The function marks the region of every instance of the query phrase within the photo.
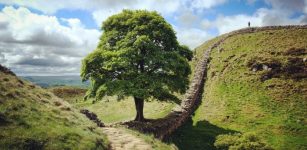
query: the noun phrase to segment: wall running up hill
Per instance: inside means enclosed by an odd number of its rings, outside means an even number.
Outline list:
[[[238,30],[222,35],[220,40],[219,40],[206,50],[203,55],[201,60],[197,63],[194,75],[188,90],[185,95],[185,98],[183,99],[180,107],[175,109],[165,117],[161,119],[159,119],[144,123],[138,122],[126,122],[121,125],[125,125],[129,128],[135,129],[145,133],[152,133],[156,138],[160,139],[164,139],[166,138],[189,119],[194,112],[198,105],[201,98],[204,86],[204,82],[206,81],[206,76],[207,68],[210,58],[210,54],[212,50],[220,45],[223,41],[232,36],[240,34],[250,33],[269,30],[290,29],[306,29],[307,25],[299,25],[295,26],[278,26],[256,27],[246,28]]]

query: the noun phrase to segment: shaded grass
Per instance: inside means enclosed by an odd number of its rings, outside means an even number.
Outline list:
[[[194,122],[190,120],[186,123],[175,132],[168,140],[173,142],[178,148],[183,150],[187,149],[191,150],[212,149],[216,149],[214,146],[215,138],[219,135],[221,134],[236,133],[237,131],[222,128],[215,125],[205,120]]]

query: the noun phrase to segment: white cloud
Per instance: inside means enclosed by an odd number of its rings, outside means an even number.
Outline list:
[[[179,6],[182,6],[180,1],[176,0],[145,0],[147,1],[141,0],[91,0],[90,2],[86,0],[51,0],[53,1],[47,0],[30,1],[26,0],[9,0],[11,1],[4,0],[0,0],[0,4],[1,3],[8,5],[12,5],[16,4],[20,6],[28,7],[36,9],[48,14],[52,14],[62,9],[69,9],[73,10],[76,9],[87,10],[92,12],[94,18],[100,27],[101,22],[111,15],[115,13],[119,12],[123,9],[140,9],[155,10],[165,15],[178,11]]]
[[[175,15],[175,13],[181,13],[182,10],[189,10],[191,11],[199,9],[208,9],[215,6],[220,5],[228,1],[229,0],[91,0],[90,2],[86,0],[51,0],[53,1],[47,0],[30,1],[26,0],[9,0],[11,1],[4,0],[0,0],[0,4],[1,3],[8,5],[16,5],[33,8],[41,11],[48,14],[52,14],[62,9],[69,9],[74,10],[76,9],[87,10],[91,12],[98,26],[100,27],[101,23],[108,17],[114,14],[119,12],[123,9],[139,9],[154,10],[159,12],[165,17],[171,15]]]
[[[114,9],[112,10],[98,10],[93,12],[92,15],[97,25],[97,26],[101,27],[103,21],[104,21],[110,16],[114,14],[118,14],[117,13],[121,12],[121,9]]]
[[[0,53],[0,63],[3,63],[7,61],[4,54],[2,54],[1,50]]]
[[[34,0],[36,1],[30,0],[0,0],[0,4],[1,3],[9,5],[18,4],[16,5],[28,7],[43,11],[44,12],[48,14],[52,14],[61,9],[69,9],[73,10],[74,9],[91,10],[102,9],[106,9],[113,6],[122,5],[130,5],[135,3],[135,1],[131,0],[132,1],[124,0],[91,0],[90,2],[87,0],[64,0],[66,1],[60,0]]]
[[[266,3],[271,5],[273,9],[283,11],[288,11],[292,12],[296,11],[300,12],[304,10],[304,8],[307,4],[307,1],[305,0],[265,0]]]
[[[194,9],[206,9],[222,4],[228,1],[226,0],[190,0],[192,1],[187,1],[191,3],[191,7]]]
[[[101,32],[94,29],[85,29],[80,20],[75,18],[63,19],[62,20],[67,22],[68,26],[61,25],[58,18],[54,16],[40,15],[33,13],[26,8],[22,7],[17,8],[11,7],[4,7],[0,15],[0,25],[4,26],[0,31],[0,61],[14,70],[15,69],[19,70],[24,73],[31,73],[26,71],[34,71],[33,74],[38,72],[33,70],[45,70],[45,68],[49,68],[46,73],[50,73],[53,74],[61,70],[67,73],[71,71],[76,71],[72,73],[78,73],[79,71],[81,58],[83,57],[91,51],[94,50],[98,42]]]
[[[182,27],[178,27],[173,25],[175,32],[176,30],[178,40],[180,43],[188,46],[192,49],[193,49],[201,44],[207,40],[213,37],[213,36],[209,34],[204,30],[203,30],[196,28],[192,28],[186,27],[188,28]]]
[[[20,6],[28,7],[43,11],[45,13],[50,14],[54,13],[59,10],[64,9],[70,9],[72,10],[77,9],[93,11],[102,10],[106,10],[106,12],[115,8],[143,9],[153,10],[157,10],[163,14],[172,13],[176,11],[180,11],[181,8],[185,7],[189,7],[192,9],[207,9],[224,3],[229,0],[91,0],[90,2],[87,0],[64,0],[66,1],[60,0],[35,0],[37,1],[29,0],[0,0],[0,3],[8,5],[12,5],[16,4]]]
[[[131,0],[135,2],[126,4],[125,3],[114,6],[112,6],[95,10],[92,13],[92,15],[98,26],[100,27],[102,22],[108,18],[110,16],[116,14],[120,12],[124,9],[130,9],[134,10],[139,9],[143,9],[152,11],[156,11],[160,13],[165,17],[166,17],[173,14],[174,13],[179,10],[179,8],[183,5],[181,5],[180,1],[174,0],[166,0],[168,1],[162,0],[145,0],[147,1],[139,0]]]
[[[200,18],[191,11],[189,10],[185,10],[187,11],[184,11],[177,17],[176,18],[180,24],[181,25],[185,27],[190,27],[194,25],[195,24],[197,24],[200,19]]]
[[[202,27],[206,30],[212,28],[216,28],[220,34],[226,33],[234,30],[247,27],[249,21],[251,24],[251,26],[262,26],[283,25],[294,25],[303,24],[307,22],[306,19],[306,15],[304,14],[300,16],[295,18],[291,18],[290,15],[291,17],[292,12],[279,10],[280,9],[274,9],[260,8],[252,15],[240,14],[236,15],[228,16],[219,15],[214,21],[209,21],[205,19],[201,22]]]
[[[241,14],[240,15],[230,16],[221,16],[217,17],[216,21],[215,21],[213,26],[217,28],[220,34],[226,33],[234,30],[242,28],[247,27],[249,21],[250,21],[252,26],[261,26],[261,17],[257,15],[253,16],[249,16]]]
[[[224,3],[228,0],[192,0],[194,1],[186,0],[179,1],[177,0],[145,0],[129,0],[131,1],[121,0],[117,1],[111,0],[94,0],[90,2],[83,0],[69,0],[63,1],[59,0],[49,1],[45,0],[37,1],[6,1],[0,0],[3,4],[17,4],[23,6],[29,7],[40,10],[46,13],[54,13],[58,10],[63,9],[77,9],[90,10],[95,21],[100,28],[102,22],[107,18],[112,15],[118,13],[124,9],[144,9],[153,11],[154,10],[159,12],[165,17],[176,17],[178,14],[181,24],[177,26],[183,30],[177,30],[177,35],[179,40],[185,44],[193,48],[200,44],[210,36],[203,30],[196,28],[191,28],[195,22],[196,25],[198,20],[201,20],[197,16],[192,13],[197,9],[205,9],[210,8]],[[65,20],[68,22],[72,29],[74,29],[71,21]],[[69,39],[74,40],[74,36]],[[78,22],[73,22],[76,24]]]

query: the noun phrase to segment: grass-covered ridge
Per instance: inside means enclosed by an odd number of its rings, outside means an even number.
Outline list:
[[[53,94],[27,81],[20,79],[12,74],[3,71],[5,67],[0,66],[3,69],[0,69],[0,143],[0,149],[107,149],[108,143],[103,133],[101,128],[97,128],[97,126],[89,120],[77,110],[73,108],[70,104],[57,97]]]
[[[263,139],[269,145],[276,149],[306,149],[307,133],[306,121],[307,100],[306,88],[307,82],[306,78],[307,72],[307,29],[280,29],[276,30],[271,30],[249,33],[239,34],[228,38],[212,51],[211,56],[211,60],[207,74],[207,79],[201,105],[196,112],[193,121],[189,122],[173,135],[173,139],[178,147],[184,149],[215,149],[214,145],[215,139],[218,135],[237,132],[246,133],[252,132]],[[218,37],[197,48],[195,52],[197,58],[193,64],[197,62],[204,50],[221,37]]]

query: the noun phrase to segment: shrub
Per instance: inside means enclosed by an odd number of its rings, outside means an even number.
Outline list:
[[[226,134],[217,136],[214,146],[218,149],[223,150],[228,150],[226,149],[233,150],[271,150],[272,148],[270,147],[259,138],[256,134],[252,133],[247,133],[243,134],[237,133],[235,134]]]

